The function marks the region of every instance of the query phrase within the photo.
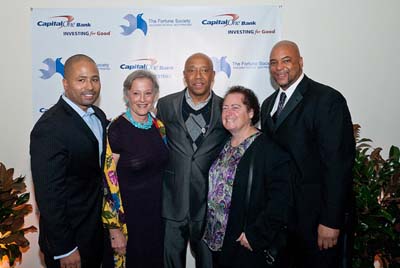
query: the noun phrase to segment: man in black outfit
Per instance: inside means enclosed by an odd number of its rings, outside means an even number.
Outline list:
[[[345,224],[345,215],[352,210],[352,171],[355,154],[355,145],[351,117],[345,99],[339,92],[332,88],[314,81],[302,73],[303,60],[296,44],[290,41],[280,41],[273,48],[270,55],[270,70],[271,76],[279,86],[278,90],[265,100],[262,106],[262,130],[272,136],[274,140],[290,153],[297,167],[298,175],[293,183],[294,193],[295,215],[289,240],[290,258],[296,267],[308,268],[341,267],[344,253],[346,231]]]
[[[100,268],[103,251],[103,229],[101,219],[102,195],[102,175],[105,147],[105,129],[107,122],[105,113],[92,104],[98,99],[101,87],[98,69],[93,59],[85,55],[78,54],[71,57],[66,61],[64,69],[65,76],[63,80],[64,93],[55,105],[42,115],[32,130],[30,147],[32,176],[34,184],[36,201],[40,212],[39,229],[39,245],[45,257],[46,267],[51,268]]]

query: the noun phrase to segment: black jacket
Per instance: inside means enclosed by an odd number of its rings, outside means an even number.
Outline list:
[[[292,174],[292,170],[290,156],[284,151],[265,134],[261,134],[253,142],[242,157],[238,165],[234,181],[230,211],[220,259],[221,263],[229,266],[238,262],[251,264],[256,259],[249,253],[249,260],[237,260],[243,256],[240,252],[244,248],[236,241],[242,232],[246,232],[245,233],[250,245],[256,254],[273,245],[276,235],[287,225],[291,200],[291,190],[290,183]],[[250,163],[253,156],[253,178],[249,204],[247,213],[245,217],[246,206],[245,202],[249,172]],[[257,266],[265,267],[265,262],[261,259]],[[244,231],[244,221],[247,220],[247,226]]]
[[[98,141],[85,122],[61,97],[57,104],[44,113],[35,125],[31,133],[30,149],[31,159],[31,167],[36,199],[40,214],[39,228],[40,226],[39,241],[40,247],[44,254],[50,257],[66,254],[78,246],[81,258],[102,258],[102,234],[101,211],[103,193],[102,188],[102,167],[99,162]],[[106,116],[99,108],[93,106],[96,116],[100,119],[103,129],[103,154],[101,163],[104,163]]]

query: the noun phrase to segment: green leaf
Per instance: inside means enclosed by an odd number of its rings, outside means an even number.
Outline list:
[[[387,221],[392,222],[393,222],[394,216],[393,216],[385,210],[383,208],[382,210],[381,208],[380,213]]]
[[[24,233],[31,231],[36,231],[36,228],[32,226],[22,229],[24,222],[24,218],[28,213],[32,212],[32,205],[27,203],[30,197],[29,193],[26,193],[26,185],[24,182],[25,176],[20,176],[13,180],[14,169],[6,169],[3,163],[0,162],[0,231],[3,235],[0,241],[4,248],[0,248],[0,260],[5,255],[9,258],[10,267],[14,267],[16,260],[20,260],[22,254],[19,247],[23,248],[29,246],[29,241],[25,238]]]
[[[17,202],[16,200],[16,205],[20,205],[25,203],[29,200],[30,196],[30,193],[24,193],[26,194],[21,194],[18,198]]]
[[[400,155],[400,149],[396,146],[392,145],[389,151],[389,157],[394,161],[398,163],[399,163]]]

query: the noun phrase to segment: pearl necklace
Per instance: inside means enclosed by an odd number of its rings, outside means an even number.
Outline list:
[[[142,123],[135,121],[131,114],[130,109],[128,108],[125,114],[127,117],[130,123],[134,126],[140,129],[144,129],[147,130],[151,128],[153,121],[152,123],[152,118],[149,112],[148,114],[148,118],[147,122]]]

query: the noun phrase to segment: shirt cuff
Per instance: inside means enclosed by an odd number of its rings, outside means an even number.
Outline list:
[[[71,254],[75,252],[78,248],[79,247],[75,247],[73,250],[65,254],[57,256],[54,256],[54,260],[56,260],[66,257],[70,256]]]

